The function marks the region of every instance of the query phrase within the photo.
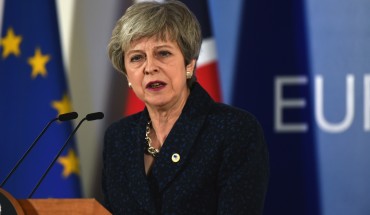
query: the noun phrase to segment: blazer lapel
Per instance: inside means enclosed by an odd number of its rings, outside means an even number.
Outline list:
[[[168,183],[172,181],[179,172],[189,158],[187,158],[205,121],[209,110],[214,102],[204,90],[197,84],[194,87],[181,115],[170,132],[163,146],[159,155],[156,159],[152,169],[152,174],[158,180],[159,191],[162,191]]]
[[[161,151],[160,154],[155,162],[152,170],[155,178],[157,178],[158,183],[159,187],[159,191],[161,191],[165,188],[167,184],[173,180],[176,175],[185,163],[188,158],[189,153],[195,141],[197,135],[202,126],[204,121],[204,117],[197,119],[194,125],[185,129],[183,129],[186,123],[182,122],[178,122],[173,129],[167,139],[164,146]]]
[[[138,122],[133,122],[132,128],[134,128],[133,131],[136,131],[131,136],[133,143],[128,145],[135,146],[131,149],[126,149],[132,151],[128,154],[133,157],[129,159],[125,159],[127,162],[124,169],[126,177],[128,178],[127,184],[133,196],[142,208],[151,214],[155,213],[155,207],[149,187],[144,168],[144,154],[143,150],[144,146],[145,129],[146,121],[144,118],[148,118],[143,113],[142,119],[138,120]],[[129,139],[124,141],[130,141]]]

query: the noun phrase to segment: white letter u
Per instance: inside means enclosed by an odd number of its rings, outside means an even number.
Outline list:
[[[323,113],[324,111],[323,105],[324,107],[323,78],[320,74],[315,77],[315,116],[318,124],[321,129],[327,132],[338,133],[343,131],[349,128],[354,118],[354,77],[351,73],[346,76],[346,114],[342,122],[336,123],[336,124],[328,122],[325,118]]]

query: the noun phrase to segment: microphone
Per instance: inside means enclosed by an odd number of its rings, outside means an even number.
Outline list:
[[[77,131],[78,129],[85,120],[89,121],[98,120],[104,118],[104,114],[101,112],[94,112],[96,113],[91,113],[86,115],[78,124],[76,127],[69,136],[66,141],[53,160],[44,173],[32,191],[29,195],[28,198],[32,198],[32,197],[34,193],[38,188],[48,173],[49,172],[56,161],[68,144],[70,140],[74,135]]]
[[[58,120],[61,121],[68,121],[74,119],[76,119],[78,116],[77,112],[71,112],[67,113],[59,115]]]
[[[94,112],[96,113],[91,113],[86,115],[86,120],[91,121],[95,120],[102,119],[104,118],[104,114],[101,112]]]
[[[8,180],[15,171],[23,161],[39,140],[50,126],[51,124],[57,120],[62,121],[68,121],[74,119],[76,119],[78,116],[79,115],[75,112],[71,112],[63,114],[62,114],[55,118],[49,121],[42,131],[37,137],[34,141],[21,158],[16,164],[0,185],[0,187],[3,187]]]

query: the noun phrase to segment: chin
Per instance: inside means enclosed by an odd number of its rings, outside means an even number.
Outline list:
[[[148,105],[152,107],[162,107],[168,104],[169,102],[170,101],[160,100],[156,99],[158,100],[148,100],[144,103],[146,103],[146,105]]]

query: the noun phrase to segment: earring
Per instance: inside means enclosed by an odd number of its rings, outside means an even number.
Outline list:
[[[186,71],[186,77],[187,79],[191,79],[192,75],[192,73],[188,71],[187,73]]]
[[[132,85],[129,81],[128,83],[128,87],[131,88],[132,88]]]

